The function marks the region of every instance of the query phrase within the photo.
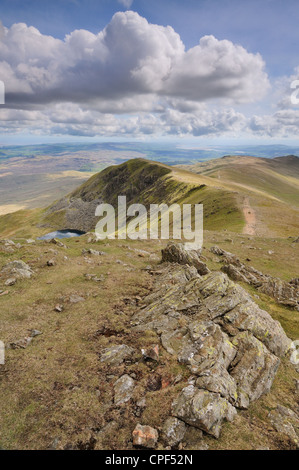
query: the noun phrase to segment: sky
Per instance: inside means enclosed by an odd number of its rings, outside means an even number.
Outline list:
[[[299,64],[298,50],[299,38],[299,0],[158,0],[0,0],[0,78],[5,88],[5,104],[0,104],[0,144],[35,143],[54,141],[85,140],[150,140],[212,142],[298,142],[299,118]]]

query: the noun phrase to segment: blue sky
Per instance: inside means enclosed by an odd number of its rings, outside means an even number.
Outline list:
[[[299,126],[299,108],[289,103],[290,83],[298,77],[299,5],[297,0],[180,0],[30,0],[1,0],[0,18],[5,29],[3,43],[0,48],[0,62],[7,64],[0,69],[0,78],[6,85],[6,106],[0,106],[2,141],[12,138],[41,139],[41,136],[75,138],[82,137],[87,138],[159,138],[164,125],[166,137],[201,139],[213,138],[236,139],[295,139]],[[136,64],[132,57],[133,51],[117,53],[113,44],[107,48],[106,39],[100,41],[98,34],[109,26],[111,41],[127,43],[129,48],[138,48]],[[13,28],[14,23],[24,23],[37,29],[43,35],[38,40],[40,50],[45,50],[42,58],[38,49],[32,54],[33,31]],[[128,21],[122,17],[112,20],[116,12],[126,12],[127,7],[137,13],[130,20],[130,26],[122,27]],[[143,20],[150,25],[143,52],[138,45],[143,39],[142,28],[147,27]],[[68,87],[57,76],[67,74],[73,85],[73,93],[69,93]],[[94,36],[73,35],[71,42],[65,38],[75,30],[85,30]],[[79,77],[86,69],[91,73],[85,81],[75,81],[73,69]],[[53,64],[52,56],[56,53],[60,57],[64,52],[66,59]],[[65,66],[71,56],[83,43],[82,52]],[[165,72],[163,77],[157,77],[158,61]],[[206,36],[213,36],[215,40],[203,40],[199,49],[199,41]],[[172,37],[166,29],[169,24],[177,37]],[[72,113],[81,116],[81,121],[73,122]],[[151,62],[140,71],[148,57],[152,53]],[[208,77],[208,69],[217,70],[218,76],[212,74]],[[129,83],[136,70],[140,76]],[[176,67],[175,72],[167,84],[169,73]],[[146,83],[153,73],[153,86]],[[120,24],[123,36],[115,34]],[[218,64],[227,57],[227,67]],[[115,78],[123,73],[123,83]],[[165,27],[161,34],[155,26]],[[130,34],[135,34],[135,46]],[[55,80],[56,88],[49,86]],[[101,88],[95,84],[105,82]],[[209,85],[216,82],[214,90]],[[114,81],[114,88],[107,85]],[[88,87],[93,89],[89,96]]]

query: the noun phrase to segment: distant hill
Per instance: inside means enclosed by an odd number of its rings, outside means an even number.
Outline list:
[[[42,225],[46,225],[52,228],[71,228],[86,231],[94,229],[97,220],[94,215],[96,206],[100,203],[105,202],[117,206],[118,196],[122,195],[127,197],[127,204],[141,203],[148,207],[152,202],[157,204],[164,203],[168,204],[177,203],[203,203],[205,207],[205,216],[206,226],[212,228],[239,230],[243,224],[243,217],[233,192],[222,188],[215,187],[212,179],[197,176],[191,173],[177,170],[162,164],[141,159],[134,159],[119,165],[110,167],[93,176],[85,183],[64,198],[51,205],[44,214]]]
[[[222,158],[178,167],[188,171],[217,180],[218,184],[228,185],[249,198],[252,209],[256,211],[257,221],[257,232],[263,235],[273,234],[284,235],[299,232],[299,157],[291,155],[271,159],[240,155],[234,156],[228,156]]]
[[[70,193],[44,209],[33,211],[20,211],[0,217],[0,234],[7,236],[27,234],[43,234],[54,229],[75,229],[85,231],[93,230],[97,222],[95,215],[96,206],[103,202],[109,203],[116,207],[118,196],[123,195],[127,196],[127,204],[141,203],[147,206],[152,203],[180,203],[199,203],[204,205],[204,229],[220,231],[227,230],[233,232],[270,237],[281,236],[299,236],[299,158],[291,155],[270,159],[247,156],[227,156],[209,161],[180,167],[173,167],[140,158],[129,160],[119,165],[111,166],[94,175]]]

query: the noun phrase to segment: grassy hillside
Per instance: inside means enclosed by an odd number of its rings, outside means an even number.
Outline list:
[[[293,156],[271,159],[267,159],[243,156],[239,157],[229,156],[183,168],[172,167],[142,159],[133,159],[119,165],[112,166],[94,175],[72,192],[46,209],[31,211],[20,211],[0,218],[0,233],[4,236],[34,236],[55,229],[76,229],[85,231],[94,230],[97,220],[94,216],[96,206],[103,201],[116,206],[118,195],[127,196],[127,204],[141,203],[147,206],[152,203],[202,203],[204,207],[204,227],[208,230],[228,230],[233,232],[270,237],[274,236],[285,237],[299,235],[299,158]]]
[[[229,230],[240,232],[244,226],[244,218],[237,197],[236,191],[231,190],[228,185],[217,185],[212,178],[199,176],[192,173],[171,168],[165,165],[140,159],[134,159],[120,165],[112,166],[94,175],[70,194],[43,210],[27,211],[20,211],[0,217],[0,235],[5,236],[28,237],[46,233],[54,229],[77,229],[85,231],[93,230],[97,220],[94,216],[95,208],[101,201],[117,206],[117,197],[124,194],[127,198],[127,204],[142,203],[147,207],[151,204],[195,203],[204,205],[204,221],[206,229],[215,230]]]
[[[48,208],[17,212],[0,217],[0,238],[12,238],[21,245],[10,246],[0,243],[0,271],[9,261],[23,260],[35,271],[31,279],[18,280],[13,286],[0,282],[1,322],[1,340],[8,344],[26,337],[31,329],[42,332],[24,349],[6,349],[6,364],[0,367],[0,398],[5,405],[0,410],[0,449],[132,449],[132,431],[138,421],[159,428],[171,411],[171,403],[180,390],[186,386],[189,374],[185,365],[179,363],[161,347],[159,363],[152,365],[142,360],[141,349],[157,343],[157,335],[150,330],[136,332],[132,328],[132,318],[152,289],[155,276],[159,276],[162,243],[155,241],[110,240],[89,244],[87,235],[74,239],[65,240],[62,246],[44,241],[28,245],[22,238],[33,238],[58,228],[77,228],[67,224],[84,216],[86,210],[94,211],[94,203],[101,200],[116,205],[118,195],[127,195],[127,203],[202,203],[204,207],[204,237],[203,258],[211,271],[220,269],[219,259],[210,251],[210,247],[216,245],[237,255],[244,264],[249,264],[264,273],[288,281],[298,276],[298,243],[284,235],[298,235],[297,162],[293,157],[258,162],[250,157],[236,160],[232,156],[205,164],[199,173],[138,159],[107,168],[92,177],[75,190]],[[288,358],[284,358],[270,392],[238,414],[234,422],[224,424],[219,441],[201,434],[196,428],[189,428],[182,447],[186,449],[208,448],[213,449],[293,449],[294,445],[285,434],[274,429],[267,414],[279,404],[296,410],[296,387],[297,373]],[[241,285],[254,296],[255,302],[281,324],[289,337],[295,341],[299,336],[299,314],[246,284]],[[134,361],[113,367],[100,362],[101,350],[116,344],[128,344],[137,352]],[[113,387],[117,378],[127,373],[138,382],[132,401],[121,408],[113,405]],[[244,209],[244,199],[248,198],[247,217],[253,209],[256,213],[255,229],[266,232],[266,236],[250,236],[242,231],[248,227]],[[161,377],[161,388],[151,389],[151,379]],[[146,408],[141,412],[137,404],[146,393]],[[105,252],[102,256],[86,252],[90,248]],[[78,216],[75,207],[82,207]],[[67,212],[76,214],[73,220]],[[281,190],[280,180],[285,183]]]
[[[162,347],[160,363],[149,368],[141,359],[140,349],[149,346],[158,340],[151,330],[133,334],[131,322],[133,314],[142,302],[142,298],[151,291],[153,278],[146,269],[147,265],[158,266],[163,245],[153,241],[100,242],[92,245],[87,243],[87,236],[65,241],[66,248],[40,241],[35,245],[25,245],[8,254],[0,244],[0,268],[11,259],[22,259],[32,267],[35,273],[31,279],[20,280],[15,286],[5,287],[7,293],[1,297],[1,338],[6,344],[26,336],[31,328],[41,332],[26,349],[7,349],[6,364],[0,368],[0,398],[5,405],[0,409],[0,447],[6,449],[45,449],[49,448],[110,449],[132,449],[131,436],[137,421],[159,428],[170,412],[171,404],[180,389],[187,385],[187,371],[184,365],[179,365]],[[251,405],[248,410],[240,411],[234,422],[225,424],[219,440],[206,436],[202,439],[200,431],[190,428],[184,449],[196,449],[204,443],[211,449],[256,449],[262,447],[273,449],[293,448],[288,439],[272,428],[266,415],[279,403],[294,408],[296,404],[295,386],[296,372],[288,359],[284,359],[270,392]],[[220,269],[208,247],[216,243],[223,248],[236,252],[243,262],[251,253],[253,266],[264,269],[263,260],[267,260],[267,251],[276,241],[256,238],[245,244],[247,237],[235,234],[233,246],[227,238],[231,233],[206,232],[204,255],[210,269]],[[290,338],[297,339],[299,334],[298,313],[278,305],[264,294],[255,300],[282,324]],[[122,343],[131,345],[140,353],[135,363],[111,367],[100,362],[99,357],[103,348]],[[132,406],[112,407],[113,385],[117,377],[125,373],[133,375],[138,382]],[[274,275],[283,264],[282,259],[290,259],[289,277],[298,272],[298,259],[294,253],[293,243],[289,240],[274,244],[278,262],[268,269]],[[133,414],[135,404],[143,395],[149,373],[153,377],[160,375],[167,381],[164,389],[146,392],[146,407],[141,418]],[[106,256],[81,255],[82,249],[91,247],[105,251]],[[87,278],[86,273],[94,273],[101,281],[96,282]],[[47,261],[54,256],[56,265],[47,267]],[[71,301],[71,296],[78,296],[82,299],[76,303]],[[61,312],[55,310],[56,304],[64,306]],[[257,293],[253,288],[243,285],[253,294]],[[173,383],[177,376],[181,377],[179,383]]]
[[[222,158],[183,167],[186,171],[191,171],[202,177],[207,177],[214,180],[220,186],[225,185],[238,193],[238,199],[242,205],[242,196],[249,197],[252,210],[256,212],[256,232],[260,235],[266,235],[291,236],[299,233],[299,158],[294,156],[281,157],[270,159],[247,156],[227,156]]]

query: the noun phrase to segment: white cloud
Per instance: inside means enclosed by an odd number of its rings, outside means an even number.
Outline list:
[[[253,116],[249,123],[249,129],[256,134],[262,135],[266,135],[272,137],[287,137],[298,136],[299,128],[299,109],[286,109],[275,112],[273,115]]]
[[[46,103],[64,101],[78,102],[126,99],[142,95],[173,96],[196,102],[206,101],[212,99],[223,99],[235,102],[250,102],[258,99],[267,91],[268,81],[262,58],[258,54],[254,55],[249,53],[243,48],[228,41],[220,41],[212,36],[207,36],[201,39],[199,45],[187,51],[179,35],[170,27],[149,24],[146,19],[131,11],[116,13],[105,29],[97,34],[84,30],[77,30],[66,36],[64,41],[43,35],[35,28],[18,23],[7,29],[1,41],[0,60],[0,77],[6,81],[7,101],[17,107],[25,103]]]
[[[195,47],[187,50],[179,35],[172,28],[151,24],[134,11],[117,12],[109,24],[97,34],[84,30],[75,30],[63,40],[41,34],[37,29],[22,23],[14,25],[10,28],[3,28],[0,37],[0,78],[6,84],[6,105],[10,110],[0,109],[0,125],[50,132],[89,135],[109,135],[128,133],[133,135],[150,134],[176,134],[211,135],[229,132],[236,132],[246,127],[246,118],[231,107],[243,103],[250,103],[261,99],[268,89],[269,83],[262,57],[258,54],[251,54],[242,47],[226,40],[218,40],[212,36],[204,36]],[[209,103],[217,103],[218,109],[214,109]],[[13,121],[13,110],[17,112]]]

